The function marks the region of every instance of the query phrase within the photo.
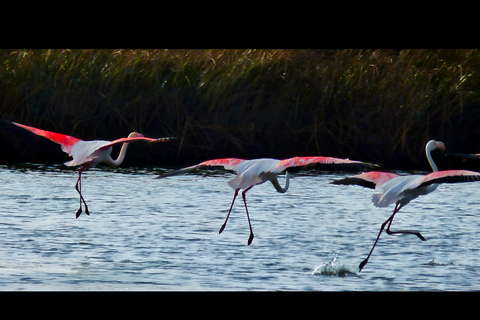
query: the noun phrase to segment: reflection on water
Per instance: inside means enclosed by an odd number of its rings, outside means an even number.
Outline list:
[[[367,255],[382,223],[394,208],[375,208],[371,202],[372,190],[359,187],[331,185],[330,181],[350,174],[338,173],[308,172],[294,175],[288,193],[280,194],[269,184],[257,185],[246,195],[255,238],[250,246],[246,245],[249,232],[243,201],[236,201],[226,229],[219,236],[218,231],[226,216],[234,193],[225,183],[234,176],[227,172],[203,172],[154,180],[163,168],[122,168],[112,169],[102,166],[85,171],[82,178],[82,192],[92,215],[74,219],[80,199],[74,187],[78,170],[60,165],[51,166],[27,164],[14,166],[0,166],[0,243],[0,283],[3,290],[325,290],[332,291],[357,290],[480,290],[480,240],[477,232],[480,222],[480,183],[442,185],[433,193],[414,200],[396,216],[393,225],[398,229],[419,229],[427,239],[424,243],[414,236],[405,235],[391,236],[383,233],[369,263],[362,272],[358,274],[358,265]]]

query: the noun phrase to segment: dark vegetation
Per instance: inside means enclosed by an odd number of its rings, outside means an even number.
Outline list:
[[[480,153],[480,51],[471,49],[438,50],[260,50],[53,50],[0,50],[0,163],[29,162],[58,163],[69,159],[56,145],[9,124],[9,120],[74,136],[86,140],[101,139],[110,140],[126,136],[133,130],[150,137],[174,136],[178,139],[166,143],[133,145],[127,154],[126,165],[184,166],[219,157],[257,158],[262,157],[285,158],[294,156],[319,155],[340,157],[382,164],[385,168],[430,170],[423,151],[426,142],[431,139],[443,140],[450,152]]]

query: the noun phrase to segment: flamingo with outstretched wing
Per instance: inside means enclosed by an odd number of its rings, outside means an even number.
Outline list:
[[[75,215],[77,219],[82,212],[82,200],[85,206],[85,213],[89,215],[88,207],[81,193],[81,175],[84,170],[99,163],[104,163],[114,168],[119,166],[124,160],[129,143],[138,141],[157,142],[163,142],[173,138],[162,138],[156,139],[144,137],[141,133],[133,132],[126,138],[122,138],[112,141],[96,140],[88,141],[84,141],[71,136],[44,130],[21,124],[13,122],[15,125],[32,132],[37,135],[42,136],[56,143],[61,145],[62,150],[72,156],[73,160],[63,163],[67,166],[80,166],[78,179],[75,187],[80,196],[80,207]],[[122,143],[123,144],[117,159],[111,158],[112,146]]]
[[[367,258],[362,261],[359,266],[360,272],[367,263],[379,239],[380,235],[388,223],[386,234],[414,234],[424,241],[426,240],[418,231],[402,230],[392,231],[390,228],[394,217],[397,212],[411,201],[419,196],[428,194],[436,190],[440,183],[452,183],[480,181],[480,173],[466,170],[451,170],[439,171],[431,155],[432,150],[439,149],[445,152],[445,146],[443,142],[431,140],[426,145],[425,150],[427,158],[434,172],[426,175],[414,175],[402,176],[392,173],[373,171],[368,172],[338,180],[333,181],[332,184],[353,185],[358,185],[379,190],[380,192],[374,194],[372,200],[375,206],[380,207],[386,207],[392,204],[396,204],[393,213],[381,226],[380,231],[372,248]]]
[[[372,169],[375,165],[358,161],[328,157],[296,157],[282,160],[266,158],[249,160],[234,158],[227,158],[210,160],[188,167],[158,176],[157,178],[163,178],[175,175],[182,174],[206,167],[222,167],[227,170],[232,170],[237,172],[237,176],[228,182],[229,186],[234,190],[234,196],[228,214],[224,223],[220,228],[219,233],[223,232],[233,207],[236,198],[240,189],[244,189],[242,196],[244,202],[250,230],[250,235],[248,241],[248,245],[250,245],[254,237],[249,216],[246,200],[246,193],[254,186],[270,181],[278,192],[284,193],[288,190],[290,178],[289,173],[286,169],[295,167],[302,168],[307,168],[318,167],[325,170],[332,169],[350,170],[353,169],[358,171],[368,169]],[[285,185],[282,189],[278,181],[277,176],[286,170],[286,180]]]

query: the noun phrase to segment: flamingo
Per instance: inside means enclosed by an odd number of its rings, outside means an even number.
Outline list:
[[[267,181],[271,182],[276,190],[281,193],[285,193],[289,187],[289,171],[286,172],[286,179],[285,186],[281,187],[276,176],[291,167],[309,168],[319,166],[324,169],[336,168],[341,169],[356,169],[360,170],[374,167],[375,165],[358,161],[328,157],[296,157],[282,160],[266,158],[249,160],[234,158],[227,158],[210,160],[188,167],[175,171],[161,175],[155,178],[164,178],[170,176],[181,174],[206,167],[222,167],[227,170],[232,170],[237,172],[237,176],[227,183],[234,191],[233,199],[225,221],[219,231],[219,235],[223,231],[225,227],[240,189],[244,189],[242,196],[244,203],[250,230],[250,235],[247,243],[250,245],[254,237],[246,201],[246,194],[253,186],[261,184]]]
[[[173,138],[162,138],[156,139],[144,137],[141,133],[131,132],[127,138],[122,138],[111,141],[96,140],[88,141],[84,141],[71,136],[48,131],[13,122],[12,123],[33,133],[46,138],[60,145],[62,150],[72,156],[73,160],[63,163],[67,166],[80,166],[78,179],[75,187],[80,196],[80,207],[76,213],[76,219],[82,214],[82,200],[85,206],[85,213],[89,215],[88,207],[81,193],[81,176],[83,171],[89,167],[93,166],[103,162],[113,168],[118,167],[124,160],[129,143],[138,141],[159,142],[163,142]],[[118,156],[115,160],[111,157],[112,146],[123,142],[123,144]]]
[[[364,187],[377,189],[381,192],[374,194],[372,200],[375,206],[380,207],[386,207],[394,203],[396,204],[393,213],[381,226],[380,231],[372,248],[366,259],[361,262],[359,266],[360,271],[365,267],[377,243],[382,232],[387,224],[386,234],[414,234],[423,241],[427,240],[418,231],[402,230],[392,231],[390,229],[394,216],[400,209],[419,196],[428,194],[436,190],[440,183],[452,183],[480,181],[480,173],[466,170],[451,170],[439,171],[430,153],[435,149],[446,150],[444,143],[440,141],[430,140],[427,144],[425,148],[426,155],[433,172],[425,175],[414,175],[402,176],[392,173],[372,171],[333,181],[332,184],[353,185],[359,185]]]

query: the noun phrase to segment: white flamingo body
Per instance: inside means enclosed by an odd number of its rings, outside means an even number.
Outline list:
[[[439,171],[431,156],[431,151],[437,149],[445,150],[445,145],[441,142],[432,140],[427,143],[425,150],[427,158],[434,172],[424,175],[414,175],[402,176],[392,173],[373,171],[364,173],[332,182],[334,184],[359,185],[370,188],[374,188],[379,191],[372,196],[373,204],[378,207],[386,207],[392,204],[396,204],[393,214],[382,224],[380,231],[374,244],[367,258],[359,265],[360,271],[366,264],[373,251],[382,231],[388,223],[387,234],[395,234],[397,233],[417,235],[421,240],[426,240],[419,232],[406,230],[392,231],[390,229],[395,214],[404,206],[417,197],[428,194],[436,190],[439,184],[444,183],[454,183],[480,181],[480,173],[466,170],[449,170]]]
[[[74,158],[70,161],[63,163],[67,166],[77,166],[86,164],[91,162],[91,166],[95,165],[102,162],[109,163],[111,158],[112,147],[103,148],[111,143],[108,141],[97,140],[91,141],[84,141],[80,140],[71,148],[70,155]]]
[[[79,170],[79,176],[75,187],[80,196],[80,207],[76,214],[76,219],[82,212],[82,200],[85,206],[85,212],[89,216],[88,208],[81,193],[81,175],[83,171],[90,166],[94,166],[99,163],[105,163],[111,167],[118,167],[124,160],[129,143],[138,141],[157,142],[167,141],[172,138],[162,138],[156,139],[144,137],[141,133],[133,132],[126,138],[122,138],[111,141],[98,140],[88,141],[84,141],[71,136],[44,130],[36,128],[13,122],[14,124],[27,130],[33,133],[44,137],[56,143],[60,144],[62,150],[72,156],[73,160],[63,163],[67,166],[81,166]],[[111,154],[113,145],[124,143],[123,144],[117,159],[112,159]]]
[[[129,143],[139,141],[156,142],[165,141],[171,138],[162,138],[158,139],[148,138],[139,133],[133,132],[126,138],[121,138],[113,141],[97,140],[86,141],[80,140],[73,145],[67,153],[72,156],[73,160],[63,163],[67,166],[77,166],[81,165],[86,166],[94,166],[100,163],[105,163],[111,167],[115,168],[121,165],[125,158],[127,148]],[[111,154],[114,145],[123,143],[122,149],[121,149],[117,159],[111,158]]]
[[[283,193],[288,190],[289,182],[289,178],[287,178],[286,185],[284,188],[279,187],[277,176],[285,170],[279,167],[280,160],[263,158],[263,159],[245,160],[241,161],[235,166],[230,166],[233,170],[237,172],[237,176],[228,182],[228,185],[233,189],[245,189],[252,186],[261,184],[267,181],[271,181],[278,191]]]
[[[226,219],[219,232],[220,233],[224,230],[236,198],[240,189],[244,189],[242,196],[244,202],[250,230],[250,236],[248,240],[248,245],[250,245],[254,237],[252,229],[245,197],[247,191],[254,186],[270,181],[278,192],[284,193],[288,190],[290,178],[287,168],[298,167],[306,168],[321,165],[341,169],[355,169],[359,170],[374,167],[374,165],[358,161],[329,157],[296,157],[282,160],[267,158],[249,160],[234,158],[228,158],[209,160],[193,166],[185,168],[162,175],[156,178],[161,178],[185,173],[206,167],[216,167],[220,166],[228,170],[236,171],[237,175],[232,180],[228,181],[228,185],[234,190],[234,196]],[[285,186],[281,187],[276,176],[286,170],[286,179]]]
[[[420,187],[418,183],[422,180],[423,176],[419,175],[414,175],[410,176],[399,176],[387,181],[379,187],[383,192],[374,194],[372,200],[375,206],[380,207],[386,207],[399,201],[400,201],[403,206],[411,201],[421,195],[425,195],[433,191],[437,188],[438,184],[432,184]]]

